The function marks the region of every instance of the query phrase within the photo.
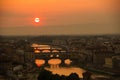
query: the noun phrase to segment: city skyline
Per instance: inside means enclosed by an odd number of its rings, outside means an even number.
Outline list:
[[[29,0],[31,1],[25,0],[27,1],[21,0],[16,1],[14,0],[2,0],[0,4],[1,4],[0,12],[1,10],[0,17],[0,35],[79,35],[106,34],[120,34],[119,21],[119,5],[118,0],[83,0],[68,0],[70,1],[64,0],[56,0],[58,1],[52,0],[46,0],[42,1],[36,0]],[[35,23],[34,20],[36,17],[40,18],[40,22],[39,23]]]

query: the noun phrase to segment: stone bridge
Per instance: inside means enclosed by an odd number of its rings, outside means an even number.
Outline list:
[[[71,60],[73,64],[78,62],[80,58],[81,60],[83,56],[77,54],[80,52],[78,52],[70,53],[66,47],[57,46],[51,45],[39,45],[35,46],[32,46],[34,50],[35,51],[30,53],[32,54],[28,56],[32,56],[32,57],[28,59],[33,59],[34,62],[36,59],[40,60],[44,60],[46,65],[47,63],[48,65],[48,61],[52,59],[60,59],[61,60],[61,64],[65,64],[65,60],[69,59],[70,60]]]
[[[43,60],[45,60],[45,64],[48,65],[48,61],[54,59],[60,59],[61,60],[61,64],[62,66],[66,65],[65,60],[69,60],[68,59],[71,61],[71,65],[74,64],[76,64],[77,63],[79,58],[81,58],[77,55],[73,55],[68,52],[64,52],[66,53],[38,53],[40,54],[36,53],[38,54],[35,53],[34,55],[34,59]],[[76,52],[75,54],[77,54]]]

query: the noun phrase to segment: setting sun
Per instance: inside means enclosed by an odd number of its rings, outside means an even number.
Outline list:
[[[35,20],[33,20],[37,23],[41,21],[40,20],[39,18],[35,18]]]

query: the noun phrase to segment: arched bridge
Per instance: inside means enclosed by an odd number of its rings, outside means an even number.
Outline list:
[[[34,53],[55,53],[68,52],[68,49],[65,47],[60,46],[56,45],[58,46],[54,45],[42,45],[36,44],[32,44],[31,48],[32,46],[34,49]]]

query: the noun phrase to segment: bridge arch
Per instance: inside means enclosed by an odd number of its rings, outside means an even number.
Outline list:
[[[62,46],[50,45],[44,45],[34,44],[30,47],[33,47],[34,51],[34,53],[62,53],[60,52],[64,53],[62,52],[68,52],[67,48]]]

